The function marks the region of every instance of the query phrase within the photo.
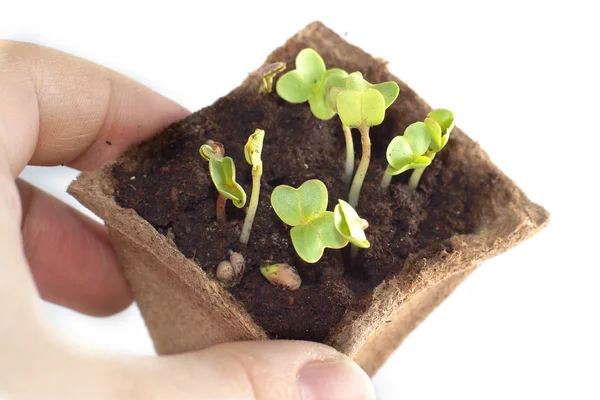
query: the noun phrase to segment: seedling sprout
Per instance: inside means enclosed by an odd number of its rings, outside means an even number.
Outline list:
[[[229,198],[237,208],[243,208],[246,202],[246,194],[242,187],[236,182],[235,165],[232,157],[225,157],[220,159],[212,157],[209,161],[209,171],[213,182],[219,193],[216,209],[217,220],[221,223],[226,222],[226,214],[225,212],[226,202]]]
[[[395,137],[388,146],[386,156],[389,164],[381,182],[381,187],[385,189],[389,186],[392,177],[408,170],[415,169],[409,180],[409,187],[415,191],[426,167],[430,165],[436,154],[445,147],[454,124],[454,114],[447,109],[436,109],[428,114],[427,118],[422,122],[413,123],[406,129],[404,135]]]
[[[358,254],[358,248],[370,248],[370,243],[367,239],[364,231],[368,228],[369,224],[366,220],[359,217],[359,216],[352,206],[343,200],[338,199],[338,205],[335,206],[334,211],[334,223],[337,231],[346,239],[351,243],[351,250],[350,255],[352,260],[354,260]]]
[[[359,129],[361,134],[362,156],[351,186],[348,201],[353,208],[357,208],[360,192],[370,163],[371,151],[371,143],[369,133],[370,127],[378,125],[383,122],[386,110],[398,96],[399,86],[393,81],[386,82],[374,85],[365,80],[360,72],[353,72],[344,81],[344,87],[334,86],[329,87],[328,102],[338,113],[343,125]]]
[[[326,91],[325,82],[329,76],[335,75],[342,76],[348,75],[345,71],[335,68],[327,70],[324,62],[320,55],[313,49],[307,48],[299,52],[295,61],[296,69],[288,72],[281,76],[277,82],[276,89],[279,96],[291,103],[303,103],[308,101],[311,111],[317,118],[324,120],[330,120],[336,113],[328,107],[326,101]]]
[[[340,199],[334,209],[334,223],[337,230],[342,236],[355,246],[362,248],[370,248],[370,243],[367,239],[364,231],[368,228],[369,224],[365,219],[360,218],[356,211],[348,203]]]
[[[240,238],[240,242],[244,244],[248,243],[259,200],[260,189],[261,185],[260,180],[262,175],[263,169],[261,156],[265,131],[257,128],[254,133],[251,134],[244,148],[245,157],[247,162],[252,166],[252,191],[248,209],[244,222]]]
[[[349,242],[336,230],[334,222],[334,213],[327,210],[328,194],[326,186],[320,180],[307,180],[298,189],[285,185],[281,185],[275,188],[271,195],[271,203],[275,212],[284,223],[291,226],[290,234],[293,246],[300,257],[308,263],[316,263],[322,256],[325,248],[341,249]]]
[[[292,227],[290,233],[293,245],[298,255],[305,261],[309,263],[316,263],[322,256],[325,248],[341,249],[351,242],[359,247],[366,248],[370,246],[363,231],[368,227],[367,221],[360,218],[354,209],[346,201],[340,200],[333,212],[327,211],[328,195],[326,186],[319,180],[310,180],[303,183],[298,189],[285,185],[281,185],[275,188],[271,196],[271,202],[274,210],[283,222]]]
[[[272,92],[272,85],[274,77],[281,72],[285,70],[286,64],[282,62],[275,62],[277,63],[272,63],[265,66],[261,69],[262,77],[262,82],[260,90],[260,94],[267,94]]]
[[[230,157],[224,157],[224,146],[220,143],[209,139],[205,144],[200,147],[199,152],[202,157],[209,161],[209,172],[212,180],[219,194],[216,204],[216,214],[217,220],[221,223],[226,222],[226,214],[225,210],[227,199],[232,200],[233,204],[238,208],[242,208],[246,201],[246,194],[242,187],[235,181],[235,165],[233,161]]]

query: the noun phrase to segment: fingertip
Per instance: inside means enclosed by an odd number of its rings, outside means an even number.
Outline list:
[[[226,363],[242,366],[244,378],[235,378],[244,381],[248,381],[257,398],[269,398],[276,393],[282,393],[277,398],[286,399],[319,400],[323,399],[332,400],[351,400],[355,399],[368,400],[375,398],[373,385],[367,374],[349,357],[328,346],[317,343],[302,341],[269,340],[263,341],[228,343],[215,346],[204,351],[216,359]],[[230,366],[222,369],[230,371],[236,370]]]
[[[63,203],[23,181],[17,181],[23,205],[23,214],[22,229],[25,252],[31,271],[41,296],[45,300],[94,316],[107,316],[123,310],[132,303],[132,296],[128,285],[118,266],[117,259],[104,227]]]

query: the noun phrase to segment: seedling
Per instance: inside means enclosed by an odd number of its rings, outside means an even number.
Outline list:
[[[284,263],[265,265],[260,267],[261,274],[273,285],[282,287],[291,291],[297,290],[301,285],[301,279],[296,269],[291,265]]]
[[[324,120],[330,120],[336,113],[328,107],[326,101],[326,90],[325,83],[328,77],[333,75],[340,76],[347,76],[348,74],[343,70],[335,68],[327,70],[324,62],[320,55],[313,49],[307,48],[299,52],[295,60],[296,69],[288,72],[279,78],[276,87],[277,93],[285,100],[291,103],[303,103],[308,101],[311,111],[317,118]]]
[[[246,194],[242,187],[236,181],[235,165],[232,157],[225,157],[221,159],[214,157],[209,160],[209,171],[213,182],[219,193],[217,201],[216,210],[217,221],[221,223],[226,222],[226,216],[225,209],[227,199],[231,200],[237,208],[242,208],[246,202]]]
[[[283,222],[292,227],[290,234],[293,245],[298,255],[305,261],[309,263],[316,263],[322,256],[325,248],[341,249],[349,242],[335,228],[333,212],[327,211],[328,195],[326,186],[320,180],[307,180],[298,189],[285,185],[281,185],[275,188],[271,195],[271,203],[275,212]]]
[[[436,109],[428,114],[424,122],[417,122],[410,125],[405,131],[404,135],[396,137],[389,143],[386,155],[389,164],[381,182],[381,187],[385,189],[389,186],[392,177],[408,170],[415,169],[409,180],[409,187],[415,191],[426,167],[430,165],[436,154],[445,147],[454,124],[454,116],[451,111],[444,109]]]
[[[354,260],[358,254],[358,248],[369,248],[370,244],[364,232],[369,226],[368,222],[364,219],[360,218],[359,216],[352,206],[343,200],[338,199],[338,205],[335,206],[334,211],[334,223],[337,231],[346,239],[351,243],[351,248],[350,255],[352,260]]]
[[[338,202],[334,209],[334,223],[337,230],[342,236],[355,246],[362,248],[370,248],[370,243],[367,239],[364,231],[368,228],[369,224],[366,220],[359,217],[359,216],[352,206],[343,200],[339,199]]]
[[[256,129],[255,132],[251,134],[244,148],[245,157],[247,162],[252,166],[252,191],[248,209],[244,222],[240,238],[240,242],[244,244],[248,243],[259,200],[260,189],[261,185],[260,181],[263,170],[261,155],[263,146],[264,134],[265,134],[264,130]]]
[[[410,169],[423,168],[427,166],[431,163],[431,159],[425,154],[428,150],[431,140],[431,136],[428,126],[422,122],[417,122],[408,126],[405,131],[403,136],[395,136],[387,147],[386,156],[389,165],[388,165],[381,182],[381,187],[385,189],[389,186],[392,176],[397,175]]]
[[[211,178],[219,194],[216,204],[216,214],[217,220],[221,223],[226,222],[226,215],[225,211],[227,199],[231,200],[236,207],[242,208],[246,201],[246,194],[242,187],[235,181],[235,165],[233,161],[230,157],[224,157],[224,147],[221,143],[211,140],[207,140],[205,144],[200,147],[199,152],[202,157],[209,161],[209,170]]]
[[[343,125],[352,128],[358,128],[361,134],[362,156],[351,186],[348,202],[353,208],[357,208],[360,192],[370,163],[371,151],[371,143],[369,133],[370,127],[381,124],[385,116],[385,111],[395,100],[399,93],[399,86],[393,81],[386,82],[374,85],[365,80],[360,72],[353,72],[343,82],[344,86],[331,85],[328,90],[327,102],[339,115]]]
[[[272,85],[274,77],[281,72],[285,70],[286,64],[282,62],[275,62],[277,63],[272,63],[265,66],[261,69],[262,77],[262,82],[260,90],[260,94],[267,94],[272,92]]]

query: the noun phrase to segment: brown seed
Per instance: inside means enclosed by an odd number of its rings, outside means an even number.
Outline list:
[[[235,276],[234,269],[232,265],[229,261],[221,261],[217,267],[216,274],[217,278],[224,283],[229,284],[234,282]]]
[[[218,154],[222,157],[224,157],[225,153],[224,146],[222,143],[213,141],[213,140],[208,139],[205,143],[206,145],[210,146],[213,151]]]
[[[245,259],[243,255],[241,253],[237,252],[230,251],[229,253],[230,255],[229,260],[233,267],[234,272],[236,276],[240,276],[243,274],[245,267]]]
[[[294,267],[285,263],[281,263],[279,264],[265,265],[260,268],[262,274],[272,285],[279,286],[291,291],[296,290],[301,286],[301,279],[298,273]]]

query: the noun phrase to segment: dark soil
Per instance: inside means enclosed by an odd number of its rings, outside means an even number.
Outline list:
[[[359,214],[371,224],[366,233],[372,247],[362,251],[354,268],[346,267],[347,250],[326,250],[324,257],[317,264],[307,264],[298,259],[291,244],[288,229],[273,212],[269,199],[270,193],[277,185],[285,184],[297,187],[308,179],[322,179],[329,191],[329,210],[333,208],[339,198],[347,199],[347,191],[341,179],[344,156],[344,140],[339,120],[321,121],[313,117],[306,104],[294,105],[284,102],[274,93],[264,96],[237,89],[214,104],[173,125],[154,139],[142,145],[129,155],[138,162],[114,165],[113,174],[117,182],[116,199],[121,206],[134,209],[160,232],[170,237],[184,254],[213,276],[217,264],[226,258],[229,250],[241,251],[247,260],[246,274],[239,285],[228,289],[272,337],[322,341],[345,313],[360,310],[369,300],[372,289],[401,269],[408,255],[419,252],[426,256],[428,252],[453,251],[444,239],[476,230],[478,218],[478,193],[489,193],[496,176],[481,176],[476,179],[468,178],[460,161],[453,158],[453,147],[459,145],[453,138],[426,171],[416,192],[409,190],[406,185],[410,172],[395,178],[389,190],[381,191],[379,183],[386,164],[384,151],[392,136],[401,134],[410,121],[403,120],[401,113],[390,109],[383,125],[371,129],[374,152],[358,209]],[[239,236],[245,213],[227,202],[228,223],[224,225],[217,224],[215,216],[216,191],[210,181],[207,162],[200,157],[198,149],[208,138],[224,143],[226,153],[236,161],[237,177],[249,196],[251,192],[251,174],[242,149],[248,136],[257,127],[266,131],[263,155],[264,169],[260,202],[249,245],[241,246]],[[291,263],[300,271],[304,283],[298,291],[289,291],[270,285],[261,275],[258,267],[266,262]],[[354,132],[357,163],[360,157],[360,139]],[[377,81],[377,73],[371,71],[370,80]]]

